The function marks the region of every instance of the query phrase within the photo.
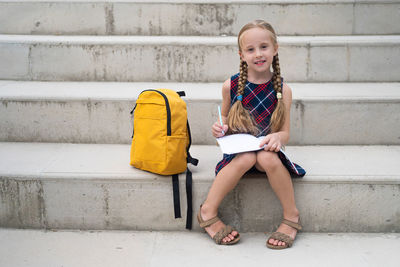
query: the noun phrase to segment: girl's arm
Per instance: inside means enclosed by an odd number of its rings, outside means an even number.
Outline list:
[[[283,83],[283,88],[282,99],[285,105],[285,120],[283,125],[280,131],[267,135],[263,141],[261,142],[260,146],[267,145],[263,150],[269,151],[273,151],[278,152],[282,146],[287,144],[289,142],[290,134],[290,111],[292,100],[292,91],[290,87],[285,83]]]
[[[225,81],[222,88],[222,105],[221,109],[222,117],[224,124],[228,123],[226,122],[229,111],[230,107],[231,96],[230,95],[230,79],[229,79]]]
[[[226,133],[228,129],[228,126],[226,125],[227,121],[227,117],[229,112],[230,106],[230,79],[229,79],[224,82],[224,83],[222,87],[222,104],[221,111],[222,119],[224,126],[222,127],[219,121],[219,120],[213,124],[212,129],[213,136],[217,138],[222,136],[225,134],[222,134],[222,130]]]

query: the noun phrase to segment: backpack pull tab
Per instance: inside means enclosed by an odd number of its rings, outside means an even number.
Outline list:
[[[183,91],[178,91],[177,94],[181,97],[186,96],[185,92]]]

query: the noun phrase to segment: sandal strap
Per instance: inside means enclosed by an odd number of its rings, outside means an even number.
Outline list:
[[[199,224],[201,228],[205,228],[215,223],[220,220],[218,217],[218,216],[215,217],[210,219],[206,221],[201,220],[201,222]],[[200,218],[202,219],[201,216]]]
[[[299,220],[299,223],[297,223],[296,223],[292,221],[286,220],[288,219],[283,219],[282,222],[283,223],[297,230],[302,230],[302,226],[299,224],[300,222],[300,218]]]
[[[214,235],[213,239],[217,244],[221,244],[223,239],[229,235],[234,229],[229,225],[227,225],[224,227]]]
[[[279,240],[280,241],[285,242],[287,247],[291,247],[294,241],[291,237],[283,233],[279,232],[275,232],[269,237],[267,242],[271,239]]]

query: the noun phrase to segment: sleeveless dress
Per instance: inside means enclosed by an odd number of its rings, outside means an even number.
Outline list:
[[[275,90],[274,91],[272,80],[262,84],[256,84],[246,81],[246,83],[242,103],[245,108],[249,110],[260,130],[259,136],[264,136],[270,133],[270,129],[269,125],[271,117],[277,103],[277,96]],[[293,178],[299,178],[304,176],[306,172],[302,167],[292,162],[281,152],[277,152],[278,156]],[[230,93],[231,99],[231,107],[237,100],[237,95],[239,72],[231,77],[231,89]],[[217,175],[220,170],[233,160],[236,154],[223,154],[223,159],[216,165],[215,174]],[[283,85],[283,78],[282,83]]]

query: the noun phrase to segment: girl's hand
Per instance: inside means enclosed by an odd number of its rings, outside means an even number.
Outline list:
[[[277,133],[272,133],[274,134],[270,134],[265,137],[260,144],[260,147],[263,147],[265,144],[264,150],[266,151],[277,152],[281,150],[282,144],[280,139],[280,135]]]
[[[228,125],[225,125],[225,123],[222,127],[219,121],[218,121],[214,123],[212,127],[212,133],[215,138],[218,138],[224,136],[228,130]],[[224,133],[221,132],[223,131]]]

